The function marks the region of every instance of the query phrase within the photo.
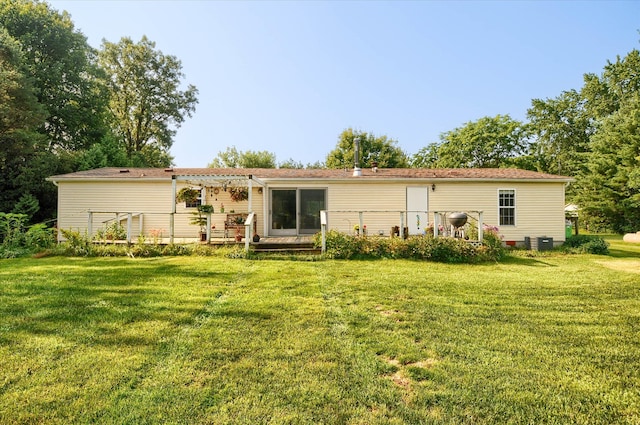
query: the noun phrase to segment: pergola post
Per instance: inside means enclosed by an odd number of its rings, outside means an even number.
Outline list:
[[[87,235],[89,239],[91,239],[93,231],[92,229],[93,217],[93,212],[89,210],[88,213],[88,225],[87,227],[88,235]]]
[[[172,210],[170,216],[169,230],[170,238],[170,243],[173,244],[174,240],[175,221],[176,207],[176,196],[177,182],[176,177],[174,174],[172,177]]]
[[[327,216],[327,211],[325,210],[321,210],[320,213],[321,230],[322,240],[322,246],[321,250],[322,254],[326,254],[326,235],[327,221],[328,223]]]
[[[127,214],[127,243],[130,244],[132,239],[131,235],[132,229],[132,214],[133,213],[129,212]]]
[[[207,224],[206,233],[206,237],[207,243],[210,243],[211,239],[211,230],[212,214],[209,212],[207,212],[206,215]]]
[[[245,251],[248,252],[249,250],[250,241],[251,235],[251,227],[255,218],[255,213],[253,212],[249,212],[249,213],[246,220],[244,224],[245,228]]]
[[[249,175],[248,178],[248,211],[250,214],[253,210],[252,205],[252,189],[253,185],[252,182],[253,180],[252,175]]]

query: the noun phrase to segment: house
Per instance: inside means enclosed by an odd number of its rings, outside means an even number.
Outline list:
[[[263,237],[311,235],[321,230],[321,210],[328,229],[351,233],[357,230],[372,235],[388,236],[398,229],[413,235],[431,232],[435,222],[436,233],[452,230],[446,218],[454,212],[467,212],[470,223],[497,226],[505,242],[512,245],[544,237],[558,244],[565,240],[565,186],[573,180],[567,177],[516,169],[365,169],[361,170],[295,169],[130,168],[103,168],[49,177],[58,188],[58,227],[94,235],[98,229],[115,222],[127,227],[130,237],[157,235],[179,241],[196,239],[201,230],[206,231],[205,240],[228,236],[229,213],[254,213],[253,232]],[[213,206],[213,213],[207,216],[205,230],[189,223],[201,203]],[[197,189],[199,196],[190,202],[178,202],[177,195],[183,187]],[[232,199],[232,195],[239,192],[237,188],[246,188],[246,197]]]

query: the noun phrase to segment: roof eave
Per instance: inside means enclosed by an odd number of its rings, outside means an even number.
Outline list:
[[[498,178],[484,178],[480,177],[466,178],[434,177],[395,177],[391,178],[379,177],[370,178],[364,176],[360,177],[334,178],[319,177],[315,178],[303,177],[298,178],[292,177],[284,178],[278,177],[262,178],[262,180],[268,183],[282,182],[313,181],[317,183],[323,182],[342,183],[352,183],[356,182],[371,183],[396,183],[419,182],[431,183],[438,182],[516,182],[539,183],[543,182],[548,183],[566,183],[573,182],[574,178],[516,178],[512,177]]]
[[[144,177],[146,176],[138,177],[100,177],[92,176],[74,177],[52,176],[53,177],[48,177],[44,180],[55,183],[64,182],[94,182],[98,181],[103,182],[111,182],[134,181],[157,182],[170,182],[171,180],[170,176],[162,178],[158,177]]]

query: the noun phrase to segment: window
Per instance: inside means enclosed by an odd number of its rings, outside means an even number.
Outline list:
[[[499,226],[515,226],[515,190],[511,189],[500,189],[498,193],[499,199]]]
[[[201,189],[200,194],[196,200],[192,201],[186,201],[185,203],[185,207],[188,208],[196,208],[202,205],[203,192]]]

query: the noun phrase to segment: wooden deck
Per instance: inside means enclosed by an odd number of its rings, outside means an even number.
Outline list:
[[[320,249],[315,248],[313,242],[313,236],[309,235],[303,236],[265,237],[261,238],[259,242],[250,241],[250,246],[257,252],[302,252],[319,253]],[[245,241],[244,237],[241,241],[236,241],[234,237],[227,237],[216,235],[208,243],[200,241],[198,238],[174,238],[173,244],[200,244],[214,246],[234,245],[245,246]],[[151,244],[167,245],[171,243],[169,238],[161,238],[155,239],[147,237],[144,243]],[[117,241],[97,241],[94,243],[119,244],[126,244],[127,242],[122,239]],[[137,238],[134,238],[131,243],[137,243]]]

